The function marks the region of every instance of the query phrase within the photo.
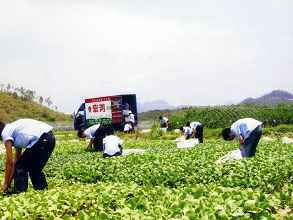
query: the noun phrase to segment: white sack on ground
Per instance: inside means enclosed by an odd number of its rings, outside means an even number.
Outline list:
[[[266,143],[268,143],[274,141],[274,139],[269,137],[265,137],[267,136],[263,137],[262,136],[261,140]]]
[[[167,128],[160,128],[161,131],[166,133],[167,132]]]
[[[282,143],[285,144],[293,144],[293,139],[292,138],[284,137],[282,139]]]
[[[174,129],[174,132],[177,133],[181,133],[180,129]]]
[[[145,129],[141,130],[141,133],[148,133],[152,130],[150,129]]]
[[[182,148],[190,148],[194,147],[199,144],[199,143],[198,139],[190,138],[192,139],[178,141],[177,144],[177,148],[181,149]]]
[[[241,154],[241,152],[238,148],[237,150],[234,150],[230,152],[224,156],[220,158],[220,159],[216,161],[216,164],[221,164],[226,162],[227,161],[239,160],[243,158]]]
[[[122,152],[122,156],[126,156],[132,154],[142,154],[146,151],[143,149],[123,149]]]
[[[176,142],[181,142],[185,140],[185,137],[183,136],[181,136],[175,139]]]

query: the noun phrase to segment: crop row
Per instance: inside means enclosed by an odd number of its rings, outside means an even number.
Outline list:
[[[257,188],[267,192],[272,192],[281,188],[286,184],[293,182],[293,148],[289,145],[285,145],[273,142],[269,144],[263,143],[259,145],[257,155],[254,159],[249,159],[227,163],[223,165],[216,165],[215,161],[220,157],[227,153],[233,147],[223,142],[213,141],[208,144],[203,145],[190,150],[179,150],[171,146],[168,148],[151,148],[143,155],[132,155],[123,157],[104,159],[98,154],[87,152],[68,156],[64,155],[55,156],[50,162],[47,167],[47,172],[51,177],[58,176],[63,179],[72,180],[85,183],[111,182],[134,183],[138,185],[143,185],[156,186],[161,185],[172,188],[187,186],[198,184],[214,184],[226,187]]]
[[[177,128],[183,125],[188,121],[199,121],[203,123],[205,127],[214,128],[221,128],[226,127],[231,125],[231,123],[241,118],[251,117],[259,120],[263,122],[268,126],[272,125],[283,124],[293,124],[293,105],[264,106],[238,105],[233,106],[227,106],[205,107],[197,107],[180,110],[169,113],[170,117],[170,124],[172,128]]]
[[[285,193],[275,193],[271,195],[257,190],[236,188],[227,188],[210,185],[198,185],[191,187],[168,188],[161,186],[149,187],[151,186],[138,186],[134,184],[113,183],[109,184],[105,183],[95,184],[68,184],[64,183],[48,190],[39,192],[33,191],[9,197],[5,197],[0,200],[0,215],[6,219],[59,219],[55,217],[66,219],[76,218],[85,219],[178,219],[229,219],[248,219],[253,218],[257,219],[264,218],[271,219],[280,215],[280,209],[290,213],[289,206],[283,203],[292,204],[292,196],[293,190],[292,186],[286,186]]]

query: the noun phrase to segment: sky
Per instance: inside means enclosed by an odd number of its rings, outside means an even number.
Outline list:
[[[39,95],[50,96],[61,112],[71,113],[84,98],[129,93],[135,93],[139,102],[147,102],[158,99],[167,101],[170,105],[213,105],[237,103],[248,97],[257,97],[276,89],[286,90],[293,93],[293,0],[179,0],[63,0],[10,0],[0,2],[0,82],[13,84],[35,90]]]

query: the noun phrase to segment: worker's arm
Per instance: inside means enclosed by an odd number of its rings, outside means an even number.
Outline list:
[[[94,138],[91,138],[87,147],[87,148],[91,149],[94,141]]]
[[[15,165],[13,159],[13,155],[12,148],[13,144],[12,141],[9,140],[5,142],[6,154],[5,171],[5,177],[2,189],[3,192],[6,192],[9,188],[11,184],[14,173],[14,169]]]
[[[196,134],[196,129],[193,128],[192,131],[192,138],[195,138]]]
[[[242,124],[240,125],[239,126],[238,131],[239,135],[239,139],[240,145],[243,145],[245,141],[244,140],[245,134],[246,134],[248,129],[246,124]]]
[[[245,141],[244,142],[244,138],[240,135],[239,141],[241,146],[242,145],[243,145]]]

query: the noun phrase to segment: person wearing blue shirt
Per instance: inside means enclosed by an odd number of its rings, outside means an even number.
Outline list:
[[[14,188],[15,192],[23,192],[27,191],[28,185],[28,176],[29,174],[34,189],[39,190],[46,189],[48,186],[43,169],[52,153],[55,146],[55,138],[52,132],[53,128],[45,123],[31,119],[20,119],[16,121],[8,124],[0,122],[0,137],[4,144],[6,149],[5,175],[2,190],[3,192],[7,192],[10,187],[13,179],[14,181]],[[12,147],[16,149],[15,160],[13,157]],[[25,149],[23,153],[21,149]]]
[[[226,128],[222,131],[222,135],[225,141],[226,140],[234,140],[232,139],[236,138],[239,140],[240,144],[240,149],[242,157],[251,157],[255,156],[256,150],[256,148],[262,135],[262,122],[259,121],[252,118],[245,118],[237,121],[232,124],[231,128]]]

